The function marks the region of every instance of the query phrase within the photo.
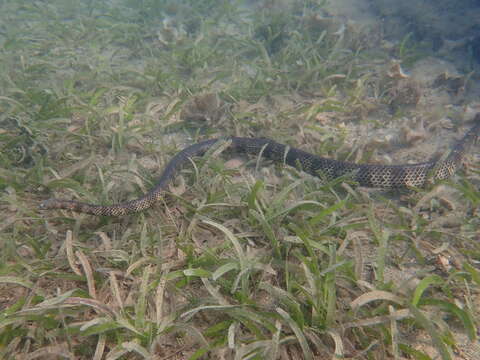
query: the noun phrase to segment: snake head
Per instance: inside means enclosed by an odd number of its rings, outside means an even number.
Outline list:
[[[48,210],[54,208],[53,203],[53,199],[48,199],[43,201],[38,204],[38,209],[41,210]]]

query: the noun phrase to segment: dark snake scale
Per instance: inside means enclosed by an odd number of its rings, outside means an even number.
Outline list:
[[[451,149],[449,155],[443,158],[415,164],[388,165],[366,164],[358,164],[325,158],[263,138],[227,137],[229,151],[239,154],[259,155],[271,160],[297,167],[309,174],[330,180],[346,175],[361,186],[389,189],[415,187],[422,187],[429,181],[446,179],[455,173],[462,164],[469,147],[478,141],[480,129],[480,113],[475,116],[475,125]],[[223,139],[211,139],[190,146],[176,154],[166,166],[160,178],[154,187],[144,195],[136,199],[112,205],[98,205],[69,200],[55,199],[46,200],[40,204],[40,209],[64,209],[82,213],[107,216],[120,216],[145,210],[164,197],[169,183],[184,165],[190,163],[192,157],[201,156],[214,145]]]

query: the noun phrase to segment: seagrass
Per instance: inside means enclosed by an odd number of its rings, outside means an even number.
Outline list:
[[[183,166],[190,163],[192,157],[201,156],[220,141],[228,140],[228,149],[230,153],[255,155],[296,167],[311,175],[325,178],[329,180],[348,175],[360,186],[390,189],[414,187],[423,187],[428,181],[432,181],[445,179],[453,175],[462,164],[464,158],[470,147],[478,141],[480,128],[480,112],[475,118],[473,127],[453,146],[446,157],[425,162],[413,164],[383,165],[379,164],[359,164],[335,160],[316,155],[264,138],[231,137],[224,139],[211,139],[194,144],[177,153],[166,166],[155,186],[144,195],[136,199],[111,205],[102,205],[86,203],[78,201],[52,198],[41,203],[40,208],[45,210],[56,209],[64,209],[87,214],[107,216],[120,216],[145,210],[165,196],[169,183]]]

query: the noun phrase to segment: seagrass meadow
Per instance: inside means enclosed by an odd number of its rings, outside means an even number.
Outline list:
[[[305,174],[300,168],[274,164],[257,156],[231,156],[222,142],[199,158],[192,159],[173,180],[165,197],[147,211],[122,217],[99,217],[62,210],[41,211],[37,206],[46,199],[56,197],[108,205],[139,197],[152,188],[168,161],[184,147],[213,137],[264,137],[329,158],[360,163],[397,164],[420,162],[442,157],[467,130],[480,109],[480,67],[468,42],[461,60],[440,57],[436,36],[420,38],[410,31],[395,38],[373,10],[375,1],[254,0],[114,0],[84,1],[62,0],[0,0],[0,358],[5,359],[403,359],[479,359],[480,289],[480,143],[472,147],[464,167],[450,179],[429,183],[424,187],[389,191],[359,188],[349,176],[329,181]],[[367,4],[356,19],[353,5]]]

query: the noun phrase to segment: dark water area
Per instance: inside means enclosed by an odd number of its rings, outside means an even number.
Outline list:
[[[425,0],[419,1],[404,1],[372,0],[372,4],[378,16],[383,18],[388,36],[397,37],[402,34],[411,33],[414,41],[429,43],[432,50],[446,56],[469,57],[478,64],[480,60],[479,42],[480,38],[480,2],[476,0],[440,1]]]

